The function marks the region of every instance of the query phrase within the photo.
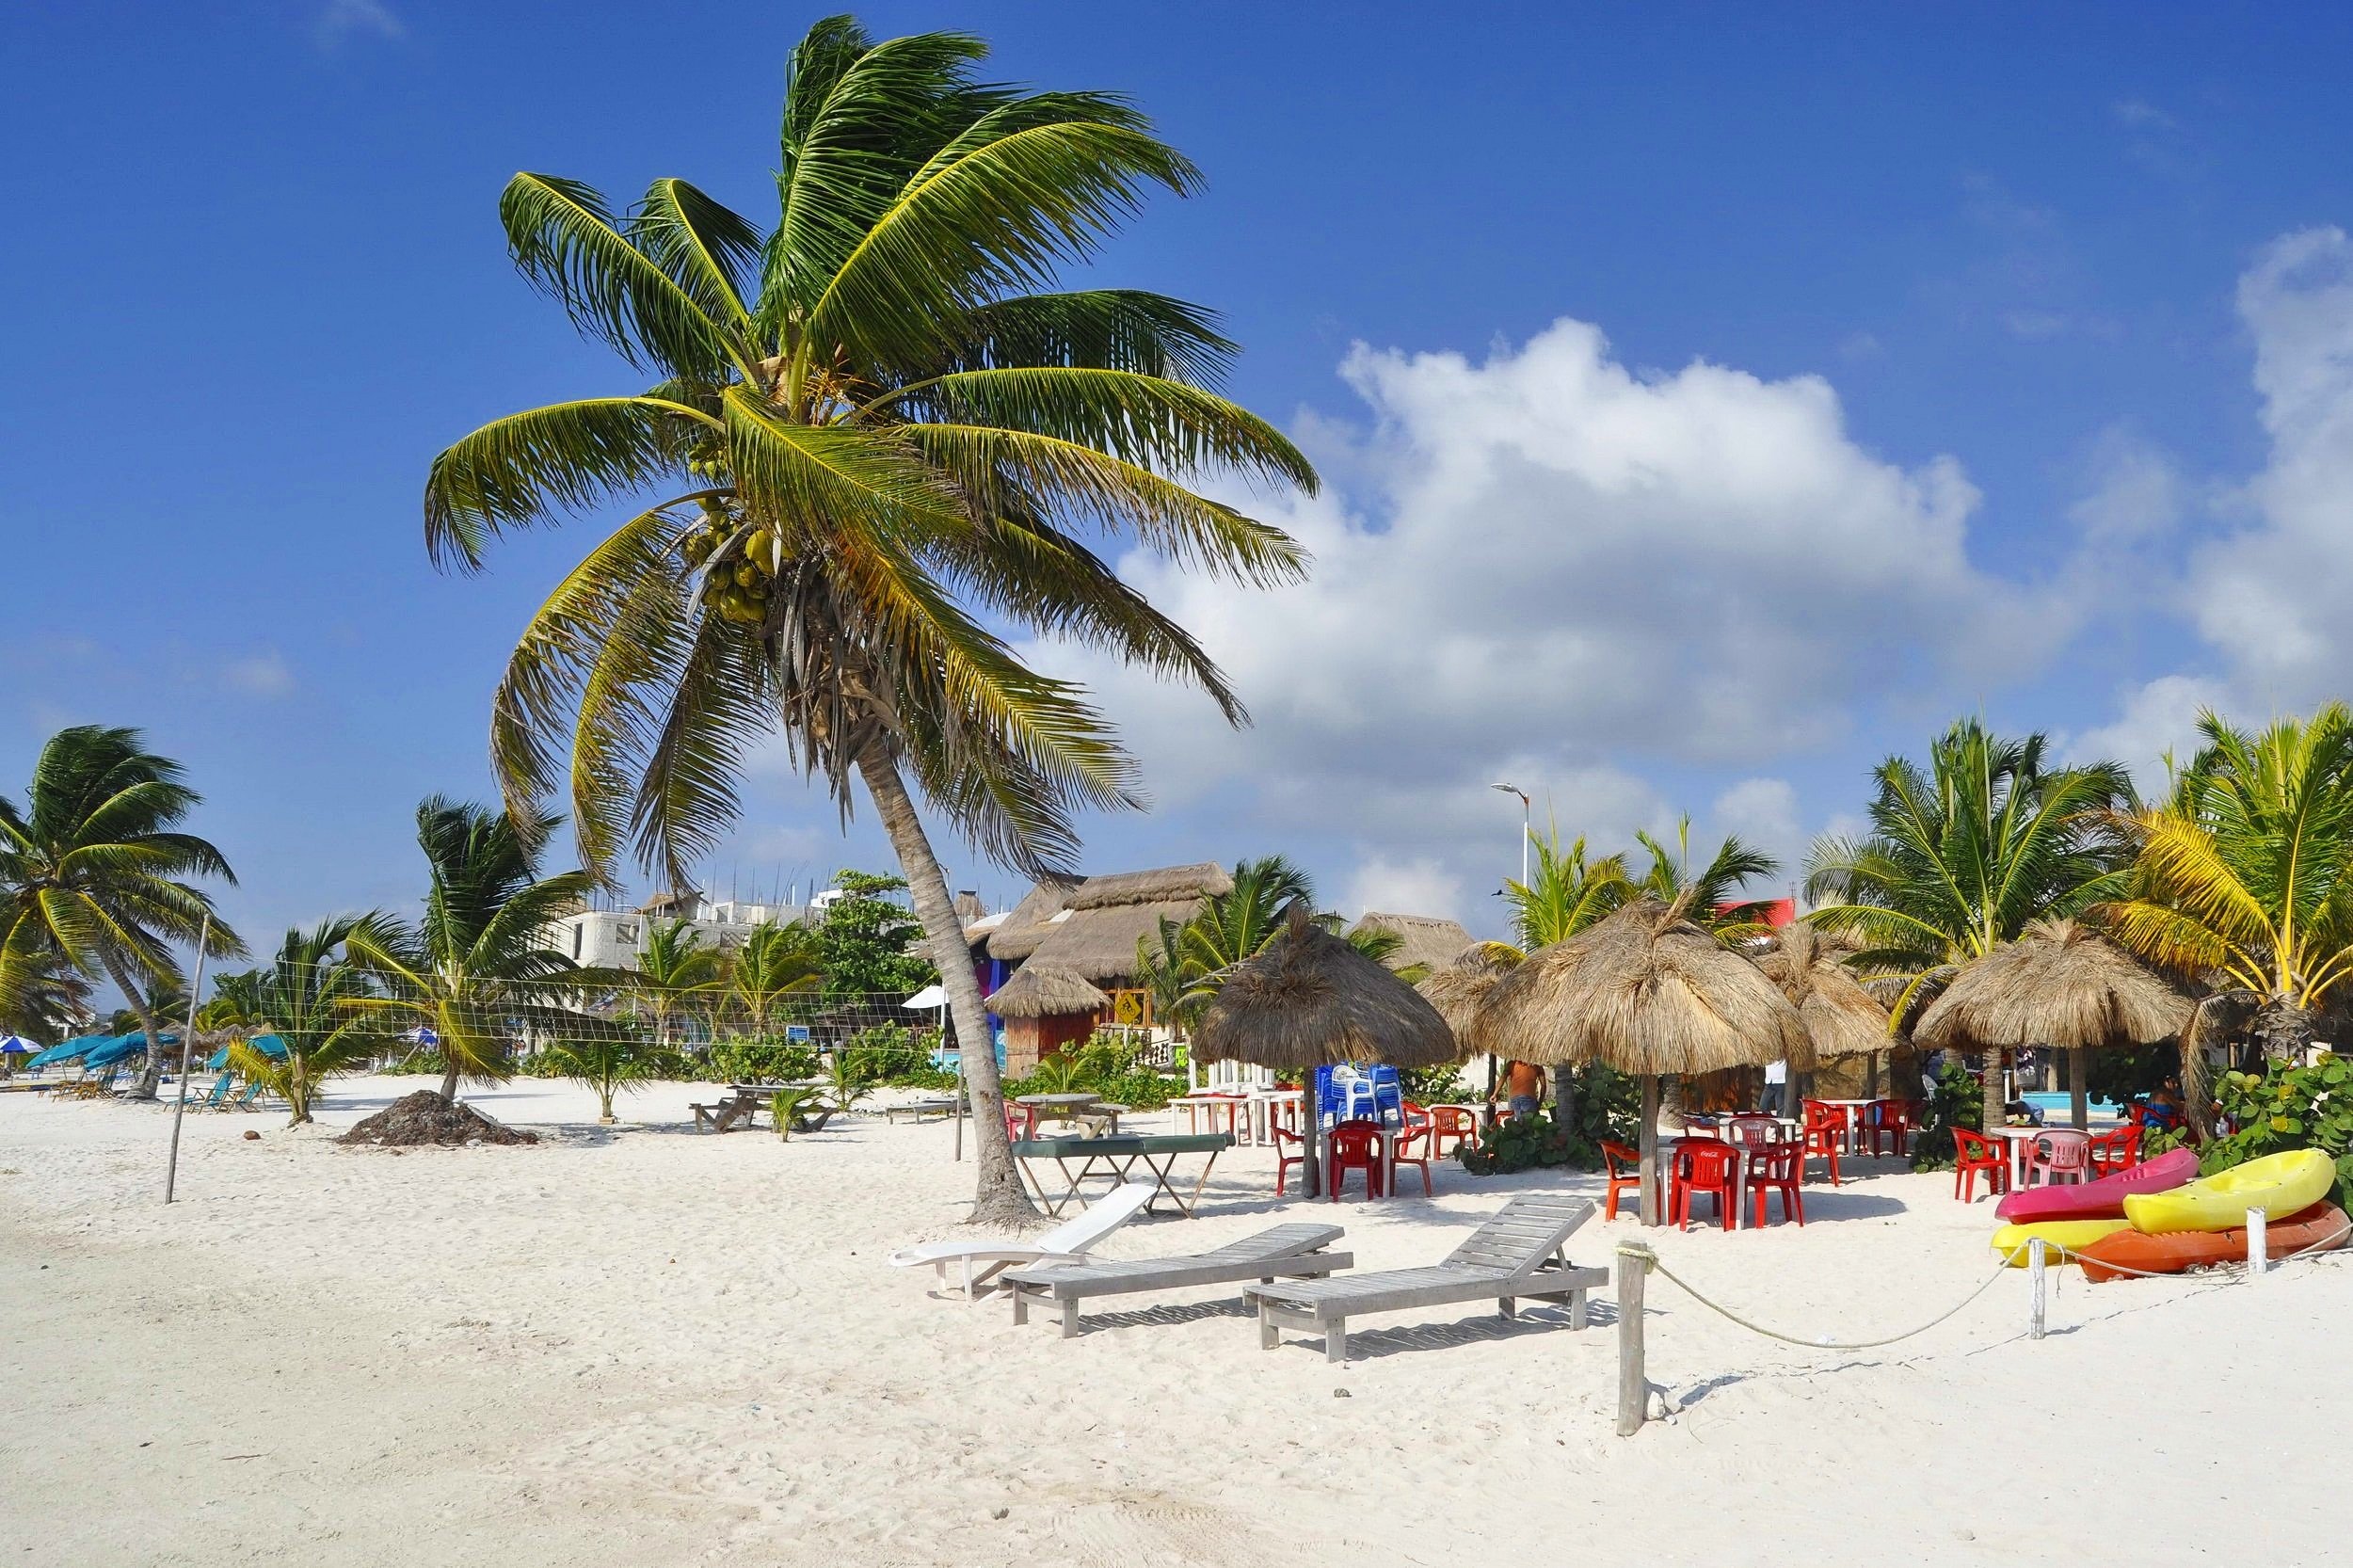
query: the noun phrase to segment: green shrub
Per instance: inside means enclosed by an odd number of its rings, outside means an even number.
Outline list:
[[[796,1082],[820,1076],[819,1054],[808,1046],[772,1036],[730,1035],[718,1038],[697,1061],[693,1076],[703,1082]]]
[[[1463,1080],[1459,1064],[1449,1063],[1433,1067],[1400,1069],[1400,1079],[1404,1097],[1424,1105],[1470,1102],[1478,1092]]]
[[[1911,1168],[1915,1171],[1950,1170],[1957,1160],[1953,1129],[1957,1127],[1975,1131],[1982,1130],[1982,1094],[1979,1084],[1964,1065],[1948,1059],[1943,1064],[1925,1103],[1925,1116],[1913,1150]]]
[[[932,1071],[931,1056],[941,1039],[936,1029],[916,1032],[898,1023],[887,1023],[864,1029],[844,1041],[833,1053],[845,1061],[847,1072],[862,1084],[905,1083]]]
[[[1465,1142],[1455,1151],[1465,1170],[1470,1175],[1511,1174],[1540,1166],[1581,1165],[1588,1168],[1598,1162],[1598,1147],[1588,1145],[1582,1149],[1547,1110],[1518,1115],[1487,1128],[1476,1143]]]
[[[2211,1175],[2270,1154],[2303,1148],[2320,1149],[2335,1160],[2338,1175],[2329,1199],[2343,1206],[2353,1193],[2353,1064],[2325,1051],[2308,1067],[2275,1061],[2263,1075],[2233,1071],[2222,1073],[2214,1089],[2221,1112],[2239,1130],[2211,1141],[2201,1153],[2201,1174]]]

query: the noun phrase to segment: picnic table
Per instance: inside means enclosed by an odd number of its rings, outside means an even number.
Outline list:
[[[1149,1213],[1161,1195],[1167,1196],[1186,1217],[1191,1217],[1218,1154],[1234,1145],[1232,1134],[1201,1134],[1036,1138],[1015,1141],[1011,1148],[1026,1179],[1051,1214],[1059,1216],[1064,1207],[1081,1197],[1081,1185],[1088,1179],[1104,1178],[1115,1186],[1129,1181],[1132,1168],[1141,1162],[1150,1174],[1157,1192],[1145,1208]],[[1180,1192],[1171,1179],[1177,1160],[1195,1153],[1209,1156],[1189,1191]],[[1065,1183],[1060,1195],[1049,1193],[1033,1166],[1049,1160],[1058,1167]]]

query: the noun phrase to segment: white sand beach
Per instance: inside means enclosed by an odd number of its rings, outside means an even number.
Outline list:
[[[1829,1556],[1904,1563],[2322,1561],[2339,1554],[2338,1417],[2311,1379],[2345,1357],[2353,1262],[2307,1259],[2256,1285],[2206,1279],[2058,1288],[2045,1340],[2028,1341],[2023,1272],[1921,1336],[1871,1352],[1796,1349],[1737,1328],[1654,1277],[1650,1367],[1681,1409],[1628,1441],[1611,1434],[1616,1360],[1609,1303],[1581,1335],[1546,1306],[1510,1325],[1476,1307],[1364,1321],[1343,1368],[1303,1340],[1262,1353],[1232,1291],[1205,1290],[1093,1317],[1075,1341],[992,1299],[968,1308],[881,1260],[893,1247],[954,1230],[970,1171],[950,1160],[950,1128],[856,1117],[814,1137],[694,1134],[680,1084],[627,1099],[630,1125],[600,1130],[582,1091],[527,1080],[476,1103],[550,1136],[537,1147],[392,1152],[333,1146],[330,1134],[419,1080],[361,1079],[337,1086],[320,1128],[288,1132],[270,1115],[191,1115],[177,1205],[159,1202],[168,1115],[156,1109],[0,1095],[0,1470],[8,1561],[31,1564],[890,1563],[1457,1563],[1509,1550],[1558,1560],[1748,1563]],[[1653,1234],[1670,1267],[1744,1313],[1801,1335],[1870,1339],[1931,1319],[1986,1279],[1992,1206],[1953,1203],[1948,1180],[1880,1164],[1844,1189],[1809,1188],[1806,1228]],[[1324,1204],[1365,1270],[1433,1261],[1513,1190],[1591,1184],[1557,1175],[1476,1181],[1445,1163],[1434,1200]],[[1106,1251],[1130,1257],[1223,1243],[1302,1207],[1273,1201],[1272,1154],[1244,1147],[1219,1162],[1201,1218],[1131,1224]],[[1572,1255],[1600,1264],[1635,1225],[1589,1225]]]

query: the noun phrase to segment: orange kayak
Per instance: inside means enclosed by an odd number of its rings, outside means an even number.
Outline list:
[[[2249,1237],[2242,1228],[2224,1231],[2178,1231],[2152,1235],[2131,1230],[2121,1231],[2074,1250],[2087,1280],[2095,1283],[2136,1276],[2121,1271],[2129,1270],[2149,1273],[2177,1273],[2199,1268],[2246,1261]],[[2333,1251],[2353,1239],[2353,1224],[2337,1207],[2322,1201],[2266,1227],[2266,1256],[2274,1260],[2309,1249]]]

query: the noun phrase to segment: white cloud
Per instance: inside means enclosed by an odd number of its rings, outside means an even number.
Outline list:
[[[1163,805],[1202,806],[1276,835],[1350,832],[1368,869],[1433,861],[1475,889],[1516,867],[1516,810],[1486,786],[1510,777],[1536,795],[1541,831],[1548,800],[1564,831],[1619,849],[1636,827],[1671,828],[1674,812],[1632,768],[1751,771],[1769,759],[1834,744],[1879,703],[1913,700],[1962,664],[1976,691],[2036,666],[2072,628],[2068,607],[1977,571],[1964,548],[1977,492],[1949,457],[1905,469],[1861,450],[1847,435],[1836,393],[1818,376],[1772,381],[1702,361],[1673,374],[1638,373],[1613,360],[1595,328],[1570,319],[1484,360],[1355,348],[1341,372],[1370,410],[1370,427],[1354,435],[1320,421],[1306,434],[1333,488],[1270,512],[1316,553],[1310,583],[1248,594],[1130,558],[1131,580],[1200,636],[1257,711],[1255,730],[1224,733],[1200,699],[1062,649],[1032,650],[1041,664],[1085,678],[1124,720]],[[1762,779],[1727,801],[1752,814],[1777,805]],[[1794,810],[1772,824],[1794,836]]]
[[[2127,129],[2170,131],[2179,129],[2179,121],[2173,116],[2157,106],[2141,100],[2128,99],[2114,104],[2110,111],[2117,123]]]
[[[265,649],[253,655],[230,661],[221,669],[221,681],[232,691],[257,697],[273,698],[288,695],[296,685],[292,669],[276,649]]]
[[[328,0],[315,16],[312,34],[323,47],[332,47],[359,35],[387,40],[398,40],[406,35],[405,24],[383,0]]]
[[[1375,857],[1359,866],[1340,907],[1352,918],[1370,910],[1461,919],[1464,914],[1464,881],[1434,858],[1424,856],[1402,862]]]
[[[1735,834],[1780,860],[1785,869],[1794,869],[1801,859],[1806,840],[1801,825],[1797,791],[1785,780],[1760,776],[1739,781],[1718,795],[1713,805],[1714,823],[1723,832]]]
[[[2169,755],[2185,762],[2196,747],[2196,720],[2201,709],[2229,710],[2231,696],[2221,682],[2200,677],[2174,675],[2153,680],[2126,693],[2121,702],[2121,712],[2113,722],[2069,738],[2062,751],[2072,764],[2112,759],[2129,768],[2145,795],[2162,787],[2168,777],[2164,760]]]

